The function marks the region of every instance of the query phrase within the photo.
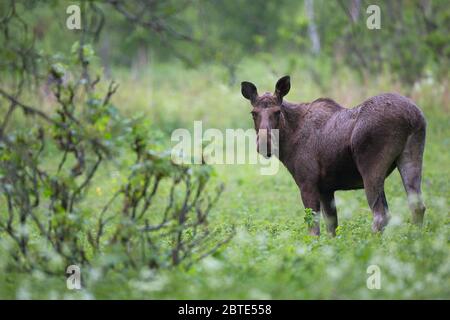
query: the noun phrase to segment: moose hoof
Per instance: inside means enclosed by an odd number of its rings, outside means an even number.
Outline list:
[[[388,223],[389,222],[389,218],[386,216],[377,216],[376,218],[375,216],[372,226],[372,230],[374,233],[381,232],[382,232]]]

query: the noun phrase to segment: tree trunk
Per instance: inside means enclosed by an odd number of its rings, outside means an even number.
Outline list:
[[[305,0],[305,4],[306,14],[308,18],[308,31],[309,35],[312,45],[312,52],[316,55],[320,53],[321,46],[320,45],[320,40],[318,32],[316,23],[314,17],[314,11],[313,0]]]

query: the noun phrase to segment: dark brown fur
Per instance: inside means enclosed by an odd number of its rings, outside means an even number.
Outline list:
[[[290,88],[290,77],[283,77],[277,83],[275,93],[258,96],[255,86],[248,82],[242,82],[242,94],[252,102],[254,120],[259,139],[265,138],[270,146],[270,134],[260,137],[260,129],[279,129],[279,138],[278,155],[281,162],[286,166],[300,189],[303,205],[317,213],[321,210],[325,218],[328,231],[334,234],[337,226],[337,214],[333,194],[338,190],[365,189],[368,202],[374,216],[373,231],[381,231],[388,223],[388,208],[384,188],[384,180],[397,167],[401,175],[415,223],[422,224],[425,209],[421,195],[421,180],[422,162],[425,140],[426,122],[422,112],[410,99],[394,93],[382,94],[371,98],[352,109],[344,108],[331,99],[321,98],[309,103],[294,104],[282,100]],[[318,220],[311,230],[312,235],[320,233]],[[273,153],[268,146],[268,157]]]

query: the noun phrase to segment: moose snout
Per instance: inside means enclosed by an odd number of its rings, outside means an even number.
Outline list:
[[[257,152],[264,156],[266,158],[267,158],[271,157],[272,153],[271,152],[271,133],[269,128],[262,128],[258,130],[257,139]]]

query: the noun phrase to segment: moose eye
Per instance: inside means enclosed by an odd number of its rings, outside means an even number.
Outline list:
[[[251,114],[253,118],[256,118],[257,114],[257,112],[253,111],[251,111]]]

